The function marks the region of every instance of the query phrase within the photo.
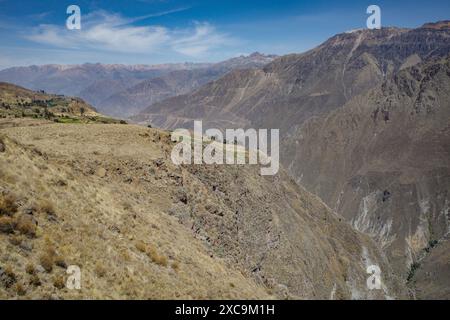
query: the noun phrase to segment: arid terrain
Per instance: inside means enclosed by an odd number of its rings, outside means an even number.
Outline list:
[[[1,271],[0,294],[1,298],[209,298],[318,298],[322,299],[406,297],[407,293],[401,282],[387,272],[383,280],[383,290],[371,292],[366,287],[366,266],[374,262],[390,270],[382,255],[369,238],[353,230],[316,197],[296,185],[284,172],[273,178],[261,177],[256,166],[197,166],[175,167],[169,157],[172,143],[167,132],[132,125],[112,124],[65,124],[33,119],[1,120],[0,178],[1,182],[0,265]],[[82,290],[68,290],[64,285],[67,265],[79,265],[82,271]]]

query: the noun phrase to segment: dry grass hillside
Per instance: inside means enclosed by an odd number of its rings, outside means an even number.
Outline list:
[[[103,116],[100,114],[90,105],[78,98],[59,95],[49,94],[43,91],[33,91],[8,83],[0,82],[0,118],[25,118],[44,119],[51,120],[55,122],[66,123],[119,123],[122,121]]]
[[[170,160],[171,143],[167,132],[132,125],[78,124],[65,124],[36,119],[0,119],[0,298],[100,299],[211,298],[310,298],[331,299],[404,297],[403,286],[392,277],[390,269],[370,239],[357,232],[331,212],[319,199],[300,188],[283,172],[272,178],[261,177],[257,166],[195,166],[175,167]],[[382,269],[383,290],[368,291],[366,285],[366,266],[377,263]],[[82,290],[70,290],[65,287],[68,265],[78,265],[82,271]]]
[[[1,202],[0,245],[0,298],[24,297],[29,298],[259,298],[271,298],[264,288],[247,279],[236,269],[230,268],[224,261],[212,257],[212,253],[184,227],[164,212],[172,202],[168,187],[176,181],[167,180],[168,184],[162,183],[164,172],[158,172],[156,164],[164,155],[158,144],[149,143],[151,139],[146,130],[127,126],[44,124],[37,126],[35,121],[34,126],[2,129],[3,151],[0,157]],[[66,277],[65,270],[68,265],[79,265],[82,271],[82,291],[70,291],[64,287]],[[155,130],[155,138],[160,136]]]

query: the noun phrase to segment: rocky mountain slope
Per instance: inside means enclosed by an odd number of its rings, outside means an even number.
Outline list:
[[[79,124],[54,123],[38,119],[31,120],[15,118],[0,121],[0,273],[0,298],[7,298],[241,298],[318,298],[323,299],[394,298],[405,297],[407,293],[400,280],[395,277],[385,259],[370,238],[354,230],[319,199],[298,186],[284,171],[273,177],[261,177],[257,166],[174,166],[169,157],[173,145],[167,132],[132,125]],[[378,264],[382,270],[383,290],[368,291],[366,267],[372,264]],[[66,268],[70,265],[80,266],[82,273],[82,288],[78,291],[65,288]]]
[[[379,87],[349,101],[344,107],[321,118],[312,119],[287,140],[300,148],[291,151],[291,156],[297,160],[291,163],[291,171],[297,173],[301,182],[349,220],[355,228],[373,236],[388,255],[400,273],[408,274],[419,263],[424,250],[432,250],[450,231],[449,195],[450,177],[450,94],[450,61],[448,57],[424,63],[403,70]]]
[[[336,35],[318,47],[303,54],[294,54],[281,57],[259,70],[237,70],[229,73],[218,80],[210,83],[189,94],[178,96],[150,106],[139,115],[133,118],[137,121],[149,121],[158,126],[170,128],[188,121],[188,127],[192,119],[202,118],[204,121],[223,122],[222,126],[240,126],[250,123],[254,126],[284,128],[285,133],[312,117],[330,112],[342,106],[352,97],[364,92],[382,82],[402,68],[406,67],[430,56],[442,56],[449,52],[449,29],[439,29],[425,28],[411,29],[385,28],[380,30],[362,30]]]
[[[231,70],[244,69],[259,68],[272,61],[276,56],[266,55],[258,53],[254,53],[248,56],[242,56],[230,59],[204,68],[200,68],[189,70],[179,70],[173,71],[158,77],[145,80],[125,90],[117,92],[106,99],[98,103],[98,107],[103,113],[124,117],[128,117],[140,113],[143,109],[149,105],[171,97],[187,93],[209,82],[219,78]]]
[[[193,119],[204,119],[203,127],[234,128],[279,128],[282,136],[281,160],[295,180],[320,197],[333,209],[362,231],[372,236],[388,255],[398,275],[411,280],[418,266],[421,253],[444,236],[448,227],[449,146],[448,131],[448,55],[450,51],[450,31],[447,21],[425,25],[416,29],[384,28],[380,30],[359,30],[336,35],[318,47],[306,53],[280,57],[260,70],[238,70],[200,88],[192,93],[168,99],[150,106],[141,114],[133,118],[137,122],[149,122],[156,126],[171,129],[182,127],[192,128]]]

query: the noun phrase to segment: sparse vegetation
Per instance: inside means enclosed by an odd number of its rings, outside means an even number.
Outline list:
[[[414,262],[410,265],[410,269],[407,276],[407,282],[410,283],[412,281],[417,270],[419,269],[420,265],[418,262]]]

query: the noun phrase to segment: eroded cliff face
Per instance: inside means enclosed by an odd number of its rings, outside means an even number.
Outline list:
[[[297,177],[297,181],[319,196],[335,210],[343,215],[356,229],[372,236],[388,255],[396,270],[407,277],[413,264],[422,259],[423,250],[428,249],[435,242],[441,241],[449,231],[450,141],[450,67],[448,58],[431,60],[403,70],[380,86],[366,94],[354,98],[342,108],[326,116],[308,121],[288,142],[299,147],[291,157],[297,159],[289,164],[289,170]]]

